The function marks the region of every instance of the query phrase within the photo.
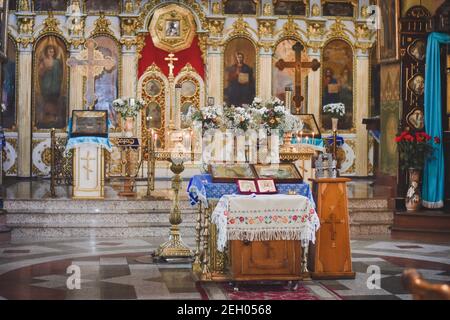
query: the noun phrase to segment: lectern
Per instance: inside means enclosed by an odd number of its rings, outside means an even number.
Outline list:
[[[317,208],[317,213],[320,220],[320,228],[316,235],[316,243],[310,251],[310,265],[311,275],[313,279],[333,279],[354,278],[355,274],[352,270],[351,254],[350,249],[349,222],[347,190],[346,183],[351,180],[347,178],[319,178],[317,179],[311,179]]]

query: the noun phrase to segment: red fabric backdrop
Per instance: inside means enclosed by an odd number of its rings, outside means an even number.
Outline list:
[[[169,73],[168,61],[163,60],[168,56],[168,52],[158,48],[154,44],[150,35],[148,35],[145,40],[145,45],[141,53],[142,57],[139,61],[138,68],[138,76],[140,77],[151,64],[155,63],[167,77]],[[198,42],[198,37],[195,36],[190,48],[175,53],[175,57],[179,60],[174,62],[174,76],[176,76],[183,67],[189,62],[204,80],[204,66],[202,58],[202,54]]]

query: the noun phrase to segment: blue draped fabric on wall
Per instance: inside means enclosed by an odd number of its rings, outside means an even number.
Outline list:
[[[428,37],[426,56],[425,83],[424,110],[424,119],[426,132],[432,137],[439,137],[441,143],[437,144],[433,154],[427,161],[425,165],[423,177],[422,196],[423,199],[422,204],[428,208],[441,208],[444,204],[444,154],[442,142],[443,135],[442,124],[442,104],[440,56],[440,45],[450,43],[450,35],[433,32]]]

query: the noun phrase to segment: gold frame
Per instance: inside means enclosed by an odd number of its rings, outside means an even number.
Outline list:
[[[225,5],[227,1],[228,0],[223,0],[218,2],[222,2],[221,9],[221,14],[224,16],[229,16],[227,17],[234,16],[251,17],[255,17],[259,16],[260,12],[260,5],[261,5],[260,1],[254,0],[251,1],[255,3],[255,14],[238,14],[234,13],[230,14],[229,13],[225,13]]]
[[[254,47],[256,56],[255,57],[255,68],[254,72],[255,84],[255,96],[258,96],[259,92],[259,85],[260,63],[260,56],[258,48],[258,45],[252,38],[249,34],[236,34],[229,37],[223,42],[221,44],[222,49],[223,49],[221,65],[221,75],[220,79],[221,83],[221,89],[220,93],[222,97],[222,100],[224,100],[224,92],[225,86],[224,88],[225,80],[224,82],[225,72],[225,53],[227,46],[232,40],[240,38],[244,38],[250,41]]]
[[[395,5],[395,15],[394,19],[395,23],[395,57],[392,58],[382,59],[381,56],[380,38],[381,34],[380,32],[377,32],[377,40],[376,38],[377,43],[376,48],[377,46],[377,58],[379,63],[387,63],[394,62],[398,61],[400,57],[399,56],[399,39],[400,35],[399,34],[400,24],[398,20],[399,17],[400,19],[400,5],[399,0],[393,0]],[[377,0],[377,4],[379,6],[380,1],[387,1],[385,0]]]
[[[18,76],[19,72],[19,46],[16,40],[10,32],[8,30],[7,35],[7,40],[11,40],[14,45],[15,49],[15,81],[14,79],[15,85],[15,117],[14,124],[12,128],[7,128],[3,127],[3,129],[5,133],[10,132],[17,132],[18,128],[17,123],[17,116],[18,96],[19,78]],[[3,86],[3,81],[2,84]]]
[[[151,35],[155,47],[173,53],[189,48],[196,34],[196,24],[194,19],[190,10],[177,4],[169,4],[169,5],[156,9],[148,29]],[[170,20],[179,20],[180,24],[179,29],[179,36],[167,36],[165,29],[166,22]]]
[[[335,40],[340,40],[344,41],[351,47],[352,51],[352,74],[352,89],[353,87],[352,97],[353,101],[352,106],[353,111],[352,124],[352,128],[343,130],[339,130],[339,132],[348,134],[351,133],[356,134],[356,128],[355,121],[356,109],[355,105],[357,94],[357,89],[355,80],[356,78],[356,66],[357,60],[355,51],[356,49],[350,40],[346,37],[338,37],[334,36],[327,39],[323,44],[321,51],[321,61],[320,84],[320,94],[319,101],[320,105],[322,105],[323,93],[323,60],[324,50],[327,44]],[[332,130],[324,129],[322,121],[322,106],[319,109],[319,115],[318,119],[320,130],[323,134],[332,132]],[[370,98],[370,87],[369,89],[369,100]],[[370,64],[370,56],[369,58],[369,66]]]
[[[70,45],[63,35],[55,32],[45,32],[41,34],[36,38],[33,44],[32,61],[32,79],[31,83],[33,87],[38,79],[37,71],[36,56],[36,48],[40,41],[47,36],[53,36],[59,38],[64,44],[66,47],[67,60],[69,57],[69,49]],[[38,129],[35,122],[36,94],[34,90],[32,90],[31,101],[31,123],[32,135],[35,133],[46,133],[51,131],[51,129]],[[59,133],[67,131],[68,122],[69,118],[70,103],[70,70],[68,65],[65,65],[67,76],[66,84],[67,88],[67,102],[66,125],[63,129],[54,129]]]
[[[320,6],[321,13],[321,17],[328,19],[332,19],[349,20],[351,21],[357,19],[357,18],[359,15],[359,3],[357,2],[350,1],[350,3],[353,7],[353,14],[351,17],[339,16],[325,16],[323,13],[323,5],[327,3],[328,2],[332,2],[336,3],[341,2],[343,1],[335,0],[322,0]]]
[[[278,1],[279,0],[273,0],[272,2],[272,6],[273,16],[277,17],[280,19],[287,19],[287,17],[292,17],[295,19],[307,19],[307,18],[309,15],[310,5],[309,0],[302,0],[305,6],[305,15],[279,15],[275,13],[275,6]]]

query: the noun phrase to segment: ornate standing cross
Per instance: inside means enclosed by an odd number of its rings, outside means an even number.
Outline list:
[[[327,220],[321,221],[321,224],[331,224],[331,234],[332,246],[333,248],[336,247],[335,241],[336,239],[336,224],[342,224],[344,223],[344,219],[336,219],[336,215],[333,213],[332,213]]]
[[[104,70],[109,71],[113,69],[117,62],[111,56],[104,57],[101,51],[97,50],[97,43],[92,39],[88,39],[85,43],[85,49],[81,51],[77,57],[72,57],[68,59],[67,64],[71,67],[79,67],[86,78],[86,86],[87,88],[85,96],[86,104],[86,109],[94,109],[96,99],[95,94],[95,79],[102,74]]]
[[[86,161],[86,163],[82,168],[86,170],[87,179],[89,182],[90,173],[95,171],[90,168],[90,161],[95,160],[95,158],[90,158],[90,151],[88,151],[86,155],[86,157],[81,157],[81,160]]]
[[[278,60],[275,65],[281,71],[286,68],[295,68],[295,90],[293,99],[295,107],[296,114],[301,113],[301,102],[305,99],[301,95],[301,78],[302,68],[310,68],[314,71],[318,70],[320,66],[320,62],[316,59],[314,59],[310,62],[301,62],[301,52],[303,51],[304,47],[300,42],[296,42],[292,48],[295,53],[295,61],[287,62],[282,59]]]
[[[173,77],[174,76],[173,72],[174,66],[173,61],[178,61],[178,60],[173,53],[169,53],[168,55],[169,56],[165,58],[165,61],[169,61],[168,65],[169,67],[169,77]]]

